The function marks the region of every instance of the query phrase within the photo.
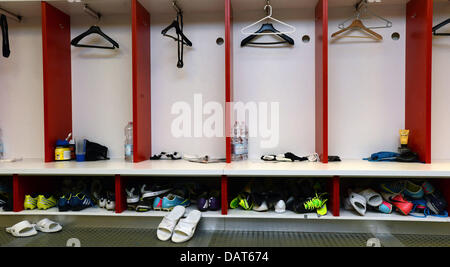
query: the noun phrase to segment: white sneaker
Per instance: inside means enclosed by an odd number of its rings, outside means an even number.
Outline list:
[[[274,208],[276,213],[284,213],[286,210],[286,204],[284,200],[279,200],[275,205],[275,207]]]
[[[105,208],[106,207],[106,203],[107,203],[106,199],[102,197],[102,198],[99,199],[99,207],[101,208]]]
[[[107,200],[106,203],[106,209],[109,210],[115,210],[115,201],[111,200]]]

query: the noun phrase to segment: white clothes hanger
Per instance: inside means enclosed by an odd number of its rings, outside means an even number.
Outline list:
[[[345,23],[353,19],[362,19],[361,17],[362,11],[385,22],[386,24],[382,26],[370,26],[365,28],[370,29],[374,29],[391,28],[393,24],[392,22],[370,11],[368,8],[367,0],[363,0],[358,4],[356,6],[356,11],[354,15],[338,25],[338,28],[342,29],[346,28]]]
[[[254,23],[250,25],[245,27],[241,30],[242,34],[247,35],[271,35],[290,34],[296,32],[296,28],[286,23],[276,19],[272,17],[272,6],[270,5],[270,1],[267,1],[267,3],[265,7],[264,6],[264,10],[269,10],[267,16]],[[247,31],[250,28],[266,20],[272,20],[277,22],[291,29],[289,31],[279,32],[273,33],[275,32],[264,32],[258,33]]]

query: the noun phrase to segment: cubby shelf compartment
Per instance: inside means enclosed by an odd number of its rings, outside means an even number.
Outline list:
[[[45,129],[44,133],[45,145],[45,162],[54,162],[54,148],[57,139],[63,139],[69,133],[73,133],[72,128],[72,64],[70,40],[71,34],[70,16],[52,5],[59,6],[66,10],[77,13],[71,5],[78,5],[81,11],[82,7],[79,3],[71,4],[54,1],[42,1],[42,37],[43,41],[44,109]],[[130,85],[132,98],[133,122],[133,144],[134,162],[139,162],[148,159],[151,155],[151,106],[150,69],[150,15],[142,5],[136,0],[129,0],[128,3],[117,1],[113,4],[124,4],[131,7],[131,18],[130,25],[132,40],[132,85]],[[103,1],[102,7],[108,9]]]

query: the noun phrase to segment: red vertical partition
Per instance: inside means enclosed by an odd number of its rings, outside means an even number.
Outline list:
[[[340,214],[340,177],[338,176],[334,176],[329,183],[328,189],[330,197],[328,198],[330,199],[328,207],[333,215],[334,216],[339,216]]]
[[[328,163],[328,0],[319,0],[315,12],[315,33],[316,37],[315,48],[315,71],[316,75],[315,82],[316,80],[315,103],[315,134],[316,132],[315,141],[315,148],[320,157],[322,163]]]
[[[223,215],[227,215],[228,211],[228,177],[225,175],[224,174],[221,178],[221,214]]]
[[[406,25],[406,74],[405,93],[406,97],[405,108],[405,127],[410,130],[409,145],[411,149],[419,155],[421,161],[427,163],[431,163],[431,103],[432,59],[432,32],[433,0],[412,0],[407,4]]]
[[[226,81],[225,88],[226,105],[225,118],[226,148],[226,162],[231,164],[231,129],[232,123],[231,121],[233,109],[232,110],[233,94],[233,40],[232,17],[232,13],[231,0],[225,0],[225,83]]]
[[[57,139],[64,139],[68,134],[72,132],[72,108],[71,85],[71,64],[70,31],[70,17],[44,1],[41,3],[42,15],[42,30],[43,52],[43,72],[44,106],[44,134],[45,156],[45,162],[49,162],[54,161],[54,148]]]
[[[150,66],[151,62],[150,57],[150,13],[136,0],[132,0],[132,55],[133,99],[133,154],[134,162],[139,162],[150,159],[151,153],[151,85],[150,74],[151,76]]]
[[[115,175],[115,191],[116,201],[115,212],[118,213],[122,213],[127,207],[126,201],[125,182],[123,178],[119,175]]]
[[[25,190],[24,185],[25,184],[21,183],[19,175],[15,174],[13,176],[13,211],[16,212],[22,211],[24,208],[24,204]]]

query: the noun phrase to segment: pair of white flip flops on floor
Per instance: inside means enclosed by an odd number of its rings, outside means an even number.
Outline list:
[[[6,228],[6,231],[16,237],[28,237],[36,235],[38,231],[46,233],[53,233],[58,232],[62,230],[62,226],[60,224],[50,220],[48,218],[44,218],[35,224],[31,224],[29,221],[25,220],[18,223],[13,226]]]
[[[361,215],[365,215],[367,209],[367,205],[374,207],[378,207],[379,206],[383,203],[383,199],[381,195],[373,190],[369,188],[357,193],[350,191],[349,192],[349,196],[345,200],[345,209],[349,209],[353,208],[355,210]]]
[[[185,213],[185,207],[181,206],[176,206],[170,213],[165,216],[159,225],[157,229],[157,237],[162,241],[166,241],[170,239],[176,243],[180,243],[185,242],[191,239],[195,232],[197,226],[201,218],[201,212],[197,210],[194,210],[189,213],[186,218],[181,219]]]

